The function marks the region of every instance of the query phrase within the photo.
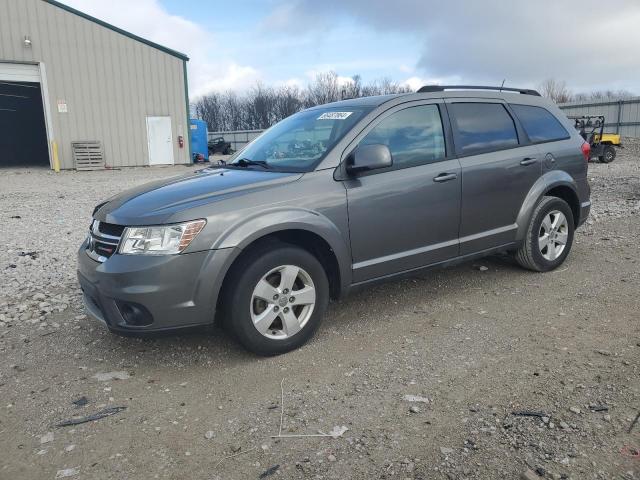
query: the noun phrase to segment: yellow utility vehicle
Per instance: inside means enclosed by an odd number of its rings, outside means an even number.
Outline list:
[[[591,150],[590,158],[596,158],[602,163],[610,163],[616,158],[616,147],[622,147],[620,134],[610,133],[604,133],[605,117],[601,115],[595,115],[593,116],[582,116],[568,117],[575,121],[575,127],[583,138],[590,144]]]

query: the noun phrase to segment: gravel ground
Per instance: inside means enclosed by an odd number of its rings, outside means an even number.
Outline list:
[[[245,352],[219,330],[148,340],[115,337],[84,315],[75,276],[75,252],[86,233],[93,205],[126,187],[186,171],[186,167],[129,169],[118,171],[56,174],[43,170],[2,170],[0,177],[0,400],[0,478],[173,479],[320,478],[478,479],[557,478],[586,479],[640,479],[640,425],[631,426],[640,409],[640,243],[640,143],[629,141],[612,165],[591,164],[593,216],[577,233],[573,253],[559,270],[544,275],[523,271],[503,257],[492,258],[377,286],[332,305],[314,340],[300,350],[275,358],[257,358]],[[127,407],[103,419],[73,426],[54,427],[63,420],[92,414],[113,407]],[[334,436],[271,438],[281,430],[283,435],[303,435],[334,432]]]

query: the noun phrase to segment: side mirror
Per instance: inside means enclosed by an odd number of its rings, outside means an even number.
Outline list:
[[[381,144],[372,144],[370,145],[362,145],[356,148],[350,155],[347,166],[347,172],[351,174],[372,170],[384,168],[392,166],[392,156],[388,146]]]

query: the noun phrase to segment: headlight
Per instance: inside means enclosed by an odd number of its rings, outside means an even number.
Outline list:
[[[122,239],[119,250],[120,254],[150,254],[154,255],[177,254],[183,251],[192,241],[202,229],[206,223],[206,220],[198,220],[179,224],[159,226],[137,227],[127,227],[123,233]]]

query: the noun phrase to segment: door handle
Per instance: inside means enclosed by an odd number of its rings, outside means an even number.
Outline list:
[[[526,166],[529,165],[533,164],[537,162],[537,159],[534,157],[527,157],[520,161],[520,165]]]
[[[432,179],[435,182],[444,182],[456,179],[458,174],[454,173],[442,173]]]

